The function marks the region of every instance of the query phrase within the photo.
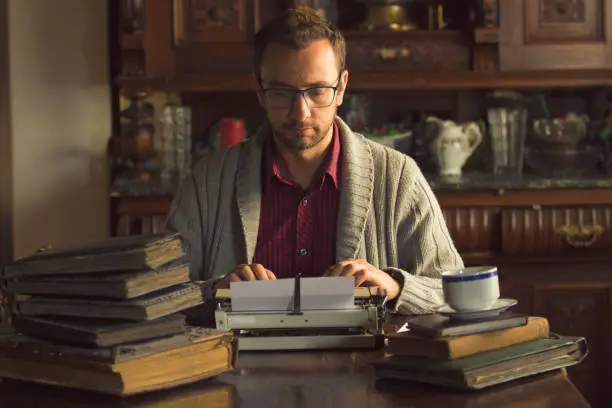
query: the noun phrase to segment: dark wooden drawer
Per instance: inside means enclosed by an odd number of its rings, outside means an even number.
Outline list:
[[[536,255],[547,253],[554,253],[559,254],[571,252],[582,253],[607,251],[612,249],[612,206],[580,206],[576,207],[539,207],[504,209],[501,215],[502,229],[502,254]]]
[[[464,207],[460,208],[444,208],[443,212],[447,226],[457,248],[461,255],[468,258],[473,257],[483,257],[492,256],[499,251],[500,235],[500,210],[492,207]]]
[[[397,71],[462,71],[470,69],[470,52],[469,43],[463,33],[450,31],[421,31],[406,33],[370,33],[366,35],[358,33],[347,33],[347,65],[350,72]]]

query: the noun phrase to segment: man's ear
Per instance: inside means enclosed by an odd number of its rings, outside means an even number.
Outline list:
[[[348,70],[345,69],[340,78],[339,85],[336,96],[336,105],[338,106],[342,105],[345,92],[347,88],[348,80]]]

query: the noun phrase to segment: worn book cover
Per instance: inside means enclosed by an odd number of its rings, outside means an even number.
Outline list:
[[[375,374],[380,378],[401,379],[438,385],[452,388],[473,390],[480,389],[524,377],[574,365],[582,362],[589,352],[585,338],[579,337],[550,335],[552,337],[524,342],[496,350],[488,351],[460,358],[447,360],[439,360],[422,357],[398,355],[389,355],[374,363]]]
[[[416,335],[432,338],[436,338],[450,336],[458,336],[499,330],[519,326],[526,325],[528,320],[528,316],[510,311],[506,311],[496,316],[478,319],[462,320],[458,320],[437,314],[429,314],[418,316],[409,320],[407,324],[411,332]]]
[[[102,348],[151,339],[160,338],[182,333],[185,327],[186,317],[181,312],[160,318],[141,322],[128,322],[108,319],[70,317],[53,317],[16,315],[12,322],[14,330],[24,335],[49,341],[56,341],[60,343]]]
[[[154,269],[170,261],[185,255],[179,234],[157,234],[153,235],[122,237],[114,237],[95,243],[72,248],[62,248],[45,250],[7,265],[0,270],[0,278],[4,279],[31,276],[100,272],[111,271],[140,270],[146,268]]]
[[[184,333],[168,338],[136,343],[107,349],[78,348],[32,339],[18,334],[0,339],[0,377],[30,382],[96,391],[102,393],[124,396],[173,387],[212,377],[235,368],[237,354],[236,344],[233,333],[196,327],[187,327]]]
[[[130,299],[178,284],[190,281],[190,271],[188,261],[183,257],[165,264],[153,270],[149,268],[140,271],[83,273],[66,275],[40,276],[20,278],[5,281],[3,285],[6,291],[14,294],[69,295],[124,299]]]
[[[425,357],[442,360],[458,358],[487,351],[493,350],[532,340],[549,337],[550,333],[548,320],[543,317],[528,317],[528,324],[492,331],[456,336],[449,336],[434,338],[420,336],[410,331],[399,333],[392,333],[387,335],[389,353],[397,355],[408,355]]]
[[[135,321],[151,320],[202,304],[206,295],[202,286],[196,283],[191,282],[173,286],[137,298],[124,300],[108,299],[96,299],[80,297],[65,297],[35,296],[22,300],[17,300],[14,305],[15,313],[23,315],[70,316],[100,318]]]

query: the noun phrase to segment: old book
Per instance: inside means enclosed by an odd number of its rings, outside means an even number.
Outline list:
[[[65,274],[117,271],[138,270],[147,268],[154,269],[168,262],[185,255],[179,234],[157,234],[153,235],[122,237],[114,237],[95,243],[72,248],[66,248],[46,250],[21,259],[4,267],[0,272],[0,278],[4,279],[28,276],[35,276]]]
[[[5,290],[14,294],[70,295],[125,299],[130,299],[162,289],[190,281],[190,273],[189,264],[183,257],[161,266],[154,270],[147,270],[124,273],[106,272],[93,273],[20,278],[13,280],[7,280],[4,284]]]
[[[422,315],[409,320],[407,324],[411,332],[416,335],[432,338],[436,338],[450,336],[458,336],[493,331],[520,326],[527,324],[527,316],[510,311],[506,311],[497,316],[480,319],[460,320],[456,320],[437,314],[432,314]]]
[[[373,363],[376,376],[380,378],[407,380],[444,386],[452,388],[473,390],[480,389],[537,374],[571,366],[582,362],[589,352],[586,341],[583,337],[555,336],[548,338],[535,340],[517,344],[500,349],[449,360],[439,360],[422,357],[395,355],[385,357]]]
[[[166,339],[156,340],[108,349],[80,349],[48,343],[18,335],[11,336],[0,340],[0,377],[30,382],[96,391],[102,393],[124,396],[173,387],[212,377],[234,368],[237,354],[235,339],[231,332],[219,331],[188,326],[183,334]]]
[[[26,315],[69,316],[86,317],[138,321],[151,320],[202,304],[206,296],[201,286],[196,283],[180,284],[133,299],[122,300],[69,297],[33,296],[23,300],[17,300],[14,305],[15,313]]]
[[[108,347],[155,338],[160,338],[182,333],[184,329],[186,317],[180,313],[176,313],[161,318],[142,322],[130,322],[93,318],[21,316],[17,314],[12,322],[14,330],[22,334],[46,340],[92,347]]]
[[[454,359],[493,350],[499,349],[520,343],[543,338],[548,338],[550,334],[548,320],[542,317],[529,317],[528,324],[499,330],[452,337],[431,338],[419,336],[411,332],[393,333],[387,335],[388,341],[388,353],[395,355],[404,355],[424,357],[441,360]]]

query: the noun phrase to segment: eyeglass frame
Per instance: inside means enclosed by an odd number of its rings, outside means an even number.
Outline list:
[[[268,91],[277,89],[281,89],[294,91],[296,95],[300,94],[302,98],[305,102],[309,109],[321,109],[326,108],[332,105],[337,95],[337,92],[340,87],[340,83],[344,70],[341,70],[336,81],[338,83],[334,86],[316,86],[300,90],[290,87],[276,87],[264,88],[262,82],[263,82],[259,74],[257,77],[260,89],[265,95]],[[330,101],[328,105],[323,106],[310,107],[308,100],[305,96],[307,92],[316,89],[333,89],[333,94]],[[272,108],[275,109],[284,109],[291,108],[291,103],[295,103],[295,94],[292,102],[286,107]]]

